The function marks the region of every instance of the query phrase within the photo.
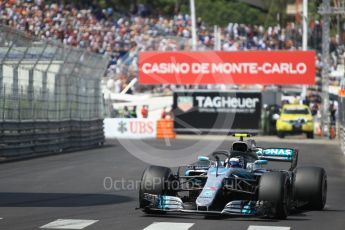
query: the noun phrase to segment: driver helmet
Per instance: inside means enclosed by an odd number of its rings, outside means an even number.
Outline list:
[[[233,157],[235,158],[230,158],[228,161],[228,166],[231,168],[241,168],[242,166],[240,162],[240,159],[238,158]]]

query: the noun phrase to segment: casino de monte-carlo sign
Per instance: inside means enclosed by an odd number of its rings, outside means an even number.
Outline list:
[[[315,61],[316,56],[314,51],[243,51],[235,52],[213,51],[196,51],[194,52],[180,51],[174,52],[141,52],[139,55],[139,83],[146,85],[168,84],[193,85],[218,84],[240,84],[249,85],[253,84],[300,85],[311,85],[315,84]]]

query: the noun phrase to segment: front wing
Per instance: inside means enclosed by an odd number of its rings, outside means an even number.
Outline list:
[[[206,207],[196,207],[196,209],[192,209],[186,208],[184,203],[179,197],[162,195],[157,195],[145,193],[143,198],[150,204],[143,208],[145,210],[158,211],[162,211],[172,213],[184,213],[199,214],[222,215],[249,216],[264,216],[268,215],[271,206],[262,201],[235,200],[228,203],[224,206],[223,210],[219,211],[210,210]]]

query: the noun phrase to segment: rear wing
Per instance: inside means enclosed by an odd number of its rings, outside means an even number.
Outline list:
[[[297,149],[289,148],[265,148],[267,149],[261,148],[257,148],[256,153],[259,159],[261,159],[271,161],[290,162],[291,162],[291,169],[292,169],[296,168],[298,159],[298,151]]]

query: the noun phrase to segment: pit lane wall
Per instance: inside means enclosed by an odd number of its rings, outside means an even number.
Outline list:
[[[4,160],[16,158],[22,158],[44,154],[53,154],[59,152],[77,150],[98,146],[104,142],[103,123],[102,96],[100,86],[100,80],[108,63],[108,59],[90,52],[65,46],[59,42],[43,42],[33,37],[28,37],[25,33],[0,25],[0,32],[0,160]]]
[[[245,91],[221,91],[223,92],[204,90],[192,91],[175,91],[173,99],[173,120],[167,119],[160,120],[149,118],[108,118],[104,119],[105,138],[130,139],[158,139],[167,138],[172,139],[176,137],[176,133],[201,134],[224,134],[236,132],[257,133],[261,133],[262,92],[249,90]]]

